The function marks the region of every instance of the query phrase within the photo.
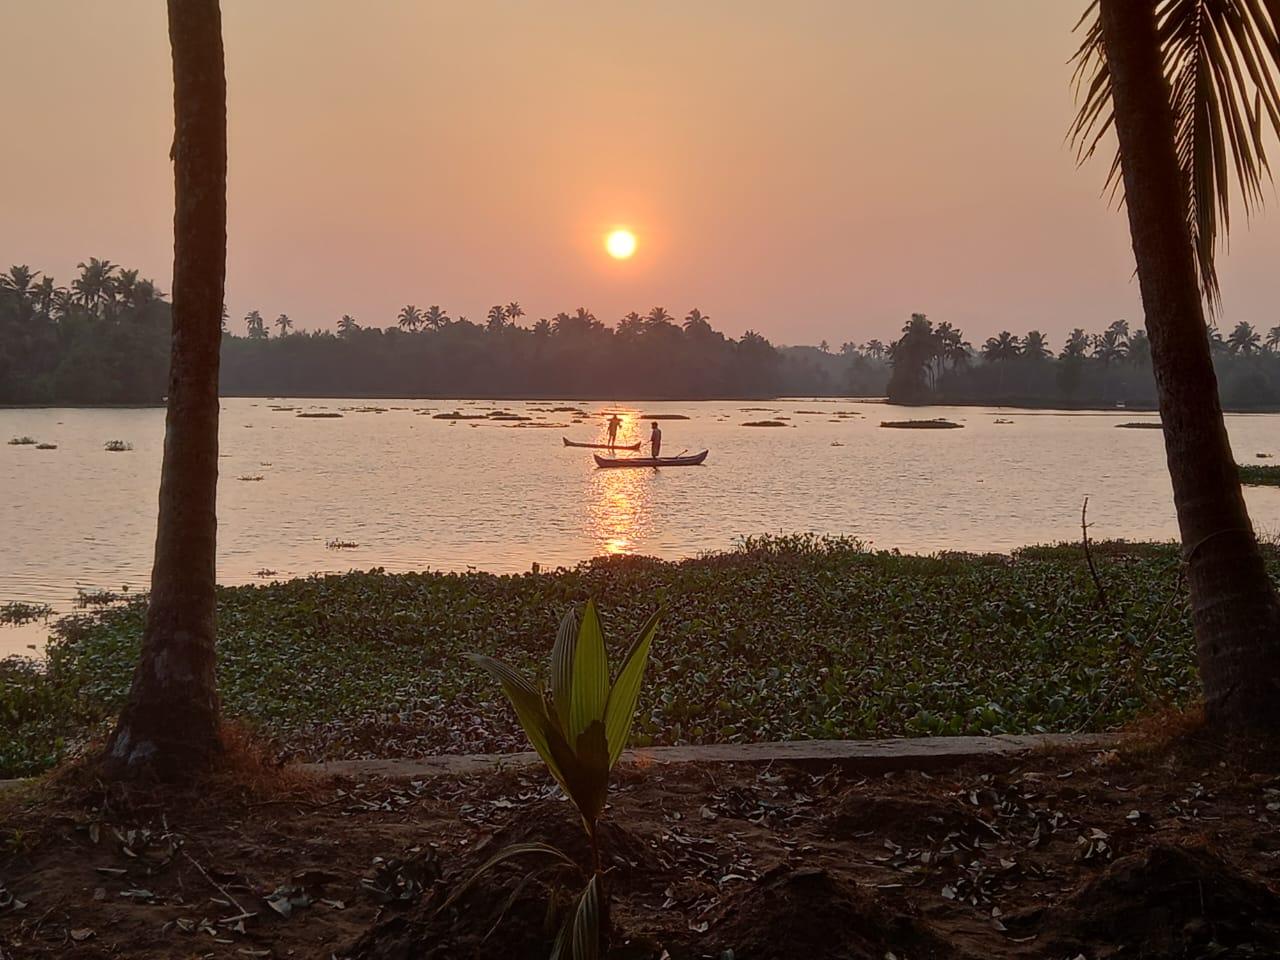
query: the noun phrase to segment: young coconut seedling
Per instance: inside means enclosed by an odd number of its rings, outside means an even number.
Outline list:
[[[591,850],[590,879],[560,928],[550,960],[597,960],[608,932],[608,908],[601,865],[599,826],[607,797],[609,777],[628,740],[652,641],[656,633],[661,611],[653,613],[640,630],[611,683],[604,638],[594,602],[588,601],[580,627],[571,609],[561,621],[552,652],[549,693],[504,662],[476,653],[467,656],[500,683],[531,744],[579,813]],[[542,844],[521,844],[499,854],[478,871],[483,872],[500,860],[521,854],[544,854],[566,859],[562,852]]]

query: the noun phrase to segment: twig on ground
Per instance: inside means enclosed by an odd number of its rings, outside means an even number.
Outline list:
[[[257,915],[248,911],[236,901],[234,897],[220,884],[215,880],[201,864],[184,849],[182,852],[185,858],[194,865],[203,877],[239,911],[239,916],[230,919],[236,920],[243,919]]]

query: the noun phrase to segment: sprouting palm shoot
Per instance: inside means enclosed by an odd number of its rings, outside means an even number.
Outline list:
[[[642,626],[611,683],[603,633],[593,601],[588,601],[580,626],[570,609],[560,623],[551,655],[549,692],[514,668],[498,659],[478,654],[467,655],[499,682],[531,744],[579,813],[591,849],[590,879],[555,942],[551,959],[595,960],[607,927],[607,902],[603,894],[598,827],[607,797],[609,776],[628,741],[650,648],[661,616],[657,611]],[[564,855],[545,845],[523,845],[519,852]]]

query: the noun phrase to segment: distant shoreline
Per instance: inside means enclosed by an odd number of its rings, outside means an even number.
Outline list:
[[[1156,405],[1128,404],[1122,407],[1098,403],[1072,403],[1004,400],[963,400],[939,398],[924,402],[892,401],[883,396],[733,396],[723,397],[617,396],[569,395],[395,395],[354,393],[339,395],[317,394],[237,394],[220,395],[220,399],[283,400],[434,401],[548,402],[553,401],[605,403],[644,403],[815,402],[876,404],[909,409],[923,407],[977,407],[1006,410],[1112,413],[1159,413]],[[0,410],[92,409],[163,409],[166,405],[162,400],[151,403],[0,403]],[[1224,412],[1234,414],[1280,414],[1280,405],[1231,406],[1223,404]]]

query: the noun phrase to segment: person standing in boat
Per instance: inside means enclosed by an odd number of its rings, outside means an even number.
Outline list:
[[[614,413],[610,418],[607,424],[608,438],[608,444],[610,448],[616,446],[616,442],[617,434],[622,422],[618,416]]]
[[[651,423],[651,434],[650,438],[651,452],[652,459],[659,459],[662,440],[662,433],[656,420]]]

